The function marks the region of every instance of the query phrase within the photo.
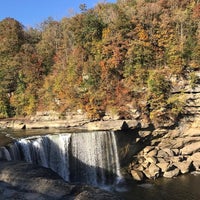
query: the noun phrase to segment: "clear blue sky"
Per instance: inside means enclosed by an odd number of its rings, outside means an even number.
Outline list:
[[[91,8],[95,6],[98,2],[104,2],[101,0],[1,0],[0,5],[0,21],[8,16],[17,20],[25,26],[29,27],[30,26],[32,27],[38,25],[49,17],[53,17],[53,19],[58,20],[62,19],[62,17],[67,16],[68,16],[72,9],[75,13],[79,13],[79,5],[85,3],[87,6],[87,8]],[[108,0],[105,2],[116,2],[116,0]]]

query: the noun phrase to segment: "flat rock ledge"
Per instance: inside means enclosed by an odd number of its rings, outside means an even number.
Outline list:
[[[10,119],[12,120],[1,120],[0,123],[0,128],[4,129],[8,128],[15,129],[37,129],[58,128],[73,128],[94,131],[101,130],[111,130],[118,131],[116,130],[134,129],[138,127],[140,123],[136,120],[115,120],[99,121],[79,120],[81,121],[75,120],[47,120],[43,121],[27,120],[14,120]]]
[[[0,161],[0,199],[7,200],[15,199],[16,200],[62,200],[89,200],[93,199],[100,200],[120,200],[120,198],[109,192],[96,188],[88,186],[78,185],[73,185],[63,181],[57,174],[52,171],[52,170],[23,162],[14,162]]]

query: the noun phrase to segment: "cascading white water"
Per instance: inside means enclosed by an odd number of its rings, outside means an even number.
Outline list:
[[[7,149],[3,147],[3,153],[7,160],[24,160],[28,162],[35,163],[45,167],[50,168],[59,174],[63,179],[67,181],[84,183],[93,185],[97,186],[101,186],[113,184],[121,177],[119,160],[117,150],[117,146],[114,132],[104,131],[99,132],[94,132],[76,133],[70,134],[70,133],[55,135],[50,135],[33,138],[20,139],[13,145]]]
[[[73,168],[71,175],[72,182],[85,182],[89,184],[96,185],[104,185],[113,183],[113,180],[118,177],[121,177],[119,162],[115,137],[113,132],[107,132],[104,131],[100,132],[88,132],[80,134],[73,134],[71,141],[71,148],[72,162],[71,169]]]
[[[1,147],[0,152],[1,150],[1,158],[3,158],[8,161],[12,160],[11,156],[8,150],[9,149],[4,148],[6,147]]]
[[[64,180],[69,181],[70,181],[69,176],[69,147],[71,134],[67,134],[63,135],[62,134],[60,135],[54,135],[48,136],[50,142],[50,146],[46,148],[46,151],[49,151],[48,158],[49,163],[48,166],[50,168],[59,174]]]
[[[71,134],[61,134],[59,135],[50,135],[41,137],[34,139],[22,139],[18,140],[15,144],[17,144],[19,149],[21,150],[22,155],[22,159],[28,162],[37,164],[51,169],[59,174],[64,180],[69,181],[69,151],[68,147],[69,147],[70,138]]]

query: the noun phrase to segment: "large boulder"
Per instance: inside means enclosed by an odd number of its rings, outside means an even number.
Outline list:
[[[158,151],[157,156],[159,158],[164,158],[169,157],[168,153],[164,151],[162,149]]]
[[[192,155],[191,156],[189,159],[192,161],[199,161],[200,159],[200,152],[197,152]]]
[[[157,149],[154,149],[152,150],[146,154],[150,157],[155,157],[157,155],[158,151]]]
[[[193,165],[195,169],[195,170],[200,171],[200,152],[198,152],[194,153],[190,158],[189,156],[189,160],[191,160]]]
[[[163,175],[163,177],[167,178],[171,178],[175,177],[179,175],[180,171],[178,168],[176,168],[169,171],[166,171]]]
[[[145,154],[149,152],[154,149],[154,146],[146,146],[143,150],[143,151]]]
[[[160,176],[160,168],[156,165],[153,163],[151,163],[149,167],[149,171],[150,175],[152,178],[156,178]]]
[[[177,167],[179,169],[182,174],[188,173],[189,172],[191,168],[192,162],[188,160],[185,160],[187,161],[173,163],[173,165]]]
[[[171,165],[167,162],[163,162],[155,164],[160,168],[163,173],[169,170],[170,166]]]
[[[157,163],[157,158],[150,156],[145,156],[146,161],[150,163],[155,164]]]
[[[196,142],[194,142],[190,144],[184,145],[186,146],[181,149],[181,153],[184,155],[189,155],[196,152],[200,150],[200,141]]]
[[[165,149],[161,149],[166,153],[167,153],[169,157],[173,157],[174,155],[174,153],[171,149],[167,148],[163,148]]]
[[[138,181],[142,181],[144,178],[144,176],[142,172],[137,170],[131,170],[131,174],[134,180]]]
[[[196,161],[193,161],[193,165],[196,171],[200,171],[200,160]]]

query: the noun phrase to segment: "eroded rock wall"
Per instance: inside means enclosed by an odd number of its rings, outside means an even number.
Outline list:
[[[159,128],[154,128],[152,131],[148,128],[145,130],[140,129],[138,141],[144,146],[141,151],[137,152],[136,157],[132,161],[132,162],[129,166],[129,172],[135,180],[140,181],[146,178],[150,179],[154,179],[163,176],[167,178],[171,178],[180,174],[184,174],[193,171],[200,171],[200,85],[198,84],[194,88],[187,85],[183,89],[180,85],[173,94],[182,93],[185,99],[185,103],[183,113],[179,121],[175,122],[173,126],[169,127]],[[200,74],[197,72],[198,78],[198,83],[200,82]]]

